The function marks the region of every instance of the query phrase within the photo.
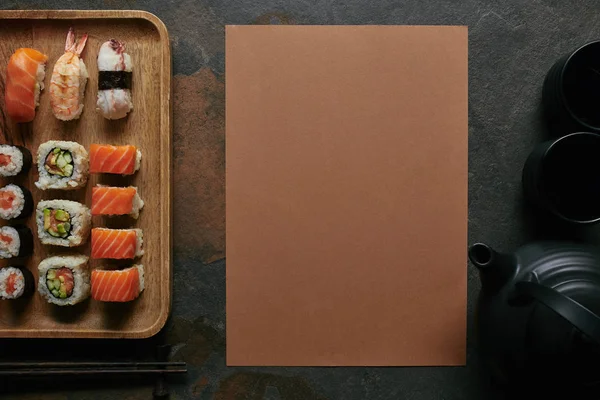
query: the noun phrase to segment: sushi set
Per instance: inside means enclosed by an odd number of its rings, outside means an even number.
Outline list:
[[[168,35],[163,23],[151,14],[139,11],[0,11],[0,337],[129,338],[149,337],[158,332],[169,316],[171,300],[171,62]]]

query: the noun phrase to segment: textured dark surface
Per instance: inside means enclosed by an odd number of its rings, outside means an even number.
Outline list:
[[[479,286],[475,269],[469,268],[469,333],[467,367],[453,368],[226,368],[224,360],[225,349],[224,170],[224,24],[457,24],[469,26],[469,101],[469,242],[484,241],[502,250],[510,250],[536,236],[536,223],[528,214],[521,198],[520,181],[521,167],[532,147],[546,136],[541,113],[541,85],[545,73],[559,56],[590,40],[600,38],[600,14],[596,0],[567,1],[551,0],[430,0],[380,1],[364,0],[264,1],[222,0],[144,1],[126,0],[82,1],[60,0],[51,2],[31,1],[1,1],[0,7],[10,9],[60,8],[73,9],[146,9],[164,20],[172,39],[174,74],[174,166],[175,170],[174,299],[172,316],[164,331],[153,339],[137,342],[0,340],[0,353],[4,359],[54,354],[70,359],[152,357],[155,344],[167,341],[173,345],[172,358],[189,362],[190,371],[186,377],[171,383],[172,399],[409,399],[413,400],[498,399],[505,397],[491,387],[476,354],[472,325],[473,310]],[[2,398],[53,399],[140,399],[152,396],[152,381],[47,382],[33,384],[21,381],[0,385],[0,389],[11,392]],[[18,389],[18,384],[24,385],[26,393]]]

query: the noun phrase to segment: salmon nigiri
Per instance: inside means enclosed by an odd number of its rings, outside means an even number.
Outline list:
[[[131,301],[138,297],[140,293],[144,290],[144,270],[142,265],[135,265],[131,267],[123,270],[93,270],[91,276],[91,292],[93,300],[108,302],[124,302]]]
[[[139,215],[139,211],[143,208],[144,204],[137,191],[137,187],[113,187],[96,185],[92,190],[92,208],[91,206],[92,215],[129,215],[137,219]]]
[[[103,258],[116,259],[131,259],[145,254],[142,248],[143,240],[142,229],[121,229],[93,228],[91,236],[91,257],[95,259]]]
[[[141,157],[141,153],[136,147],[131,145],[119,146],[92,144],[90,147],[90,173],[106,173],[128,175],[134,174],[140,167]]]
[[[5,95],[5,105],[7,114],[16,122],[29,122],[33,120],[35,116],[35,110],[39,103],[39,96],[44,87],[43,81],[45,77],[45,65],[48,58],[46,55],[34,49],[28,48],[19,48],[10,58],[7,69]]]

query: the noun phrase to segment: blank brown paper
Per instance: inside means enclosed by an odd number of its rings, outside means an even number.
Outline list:
[[[461,365],[465,363],[466,323],[467,147],[468,121],[467,28],[434,26],[228,26],[226,30],[226,171],[227,365],[319,366]]]

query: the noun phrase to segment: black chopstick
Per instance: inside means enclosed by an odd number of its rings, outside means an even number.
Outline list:
[[[79,376],[86,375],[96,375],[119,374],[167,374],[186,373],[188,368],[158,369],[142,369],[124,368],[122,369],[41,369],[6,370],[0,371],[0,377],[5,376],[38,376],[75,375]]]
[[[186,367],[186,362],[26,362],[4,363],[0,362],[0,370],[5,369],[34,368],[96,368],[100,369],[107,368],[114,368],[125,367],[129,368],[166,367]]]
[[[0,376],[45,376],[68,375],[96,375],[119,374],[166,374],[187,373],[187,367],[185,362],[40,362],[36,363],[28,362],[0,363]]]

